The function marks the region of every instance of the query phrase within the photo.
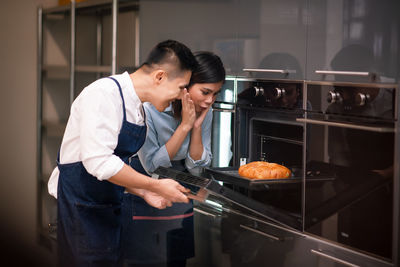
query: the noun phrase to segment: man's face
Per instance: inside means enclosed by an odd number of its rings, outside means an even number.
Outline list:
[[[180,97],[182,90],[188,86],[191,76],[191,71],[183,71],[179,76],[172,78],[167,77],[159,84],[157,92],[158,96],[158,100],[153,104],[156,108],[160,112],[164,110],[169,106],[172,101]]]

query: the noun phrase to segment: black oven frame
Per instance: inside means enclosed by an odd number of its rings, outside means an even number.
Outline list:
[[[307,126],[310,121],[307,115],[308,88],[310,85],[333,86],[361,87],[384,88],[395,88],[394,119],[394,129],[393,127],[395,142],[393,190],[393,222],[392,255],[391,263],[395,266],[400,266],[400,180],[400,123],[398,122],[399,112],[400,95],[399,90],[400,86],[398,84],[390,83],[362,83],[340,82],[315,81],[299,80],[283,80],[251,78],[237,78],[235,83],[241,83],[245,82],[254,83],[266,81],[268,82],[285,83],[300,83],[303,85],[302,89],[304,118],[299,118],[299,122],[303,123],[304,134],[303,137],[304,142],[306,142],[307,136]],[[304,182],[306,175],[307,146],[306,143],[303,147],[303,166],[302,201],[302,212],[303,222],[302,233],[307,234],[304,230],[307,222],[305,216],[306,186]],[[241,148],[240,137],[240,126],[234,128],[235,143],[234,141],[234,164],[239,167],[243,153]],[[236,104],[235,111],[235,121],[240,125],[240,105]],[[351,248],[343,247],[343,249],[352,253],[361,253],[357,250]],[[384,132],[390,130],[389,128],[383,127],[380,130]],[[240,86],[236,84],[236,96],[240,87]],[[340,247],[343,246],[340,244],[332,243],[332,245]],[[315,236],[312,238],[320,238]],[[244,126],[249,128],[249,125]]]

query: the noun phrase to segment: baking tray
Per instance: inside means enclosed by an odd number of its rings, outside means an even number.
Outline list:
[[[213,168],[209,167],[204,169],[211,177],[217,180],[236,185],[245,187],[254,188],[267,187],[277,185],[294,184],[298,184],[302,182],[301,170],[297,168],[291,168],[292,173],[292,177],[279,179],[251,179],[243,177],[238,174],[238,167],[227,167]],[[322,171],[316,170],[307,170],[306,182],[320,182],[331,181],[336,178],[332,175],[328,175]]]

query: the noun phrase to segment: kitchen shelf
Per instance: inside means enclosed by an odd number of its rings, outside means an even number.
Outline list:
[[[44,77],[53,80],[64,79],[69,79],[70,77],[70,66],[56,65],[45,65],[42,69]],[[76,65],[74,69],[76,71],[74,72],[89,73],[106,73],[110,74],[112,69],[111,65],[100,65],[102,66],[94,65]]]
[[[49,137],[62,137],[64,133],[66,125],[66,122],[59,122],[43,121],[42,126],[43,124],[43,127],[48,138]]]
[[[75,8],[77,12],[87,15],[92,14],[104,12],[110,13],[111,7],[113,0],[88,0],[81,2],[75,3]],[[119,0],[118,3],[120,12],[133,11],[139,10],[139,0],[134,1],[130,0]],[[64,14],[69,13],[71,9],[71,5],[61,5],[59,6],[43,9],[43,14]]]
[[[69,66],[57,65],[44,65],[42,68],[43,78],[51,80],[66,80],[70,78],[70,73],[69,75],[70,70]]]
[[[100,66],[82,65],[78,65],[75,67],[75,71],[77,72],[81,72],[98,73],[102,72],[105,73],[111,73],[111,66]]]
[[[56,239],[56,233],[54,229],[49,231],[49,225],[56,225],[57,219],[57,201],[47,193],[47,185],[49,177],[56,165],[56,160],[69,115],[71,105],[82,89],[97,79],[106,76],[112,75],[126,70],[130,71],[135,69],[139,64],[139,0],[88,0],[82,2],[48,8],[38,8],[38,32],[37,100],[37,228],[39,243],[52,250]]]

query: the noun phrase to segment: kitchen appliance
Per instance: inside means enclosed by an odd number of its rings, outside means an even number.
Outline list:
[[[393,212],[393,190],[395,155],[395,126],[397,122],[396,94],[397,86],[389,84],[320,83],[310,81],[307,85],[307,100],[311,103],[306,109],[305,117],[296,120],[305,124],[307,140],[305,159],[306,171],[311,164],[317,164],[332,173],[335,179],[319,185],[312,184],[305,181],[304,230],[313,234],[377,257],[381,257],[388,260],[392,260]]]
[[[393,197],[395,176],[395,147],[397,120],[397,84],[364,84],[358,83],[263,80],[259,79],[253,80],[244,79],[238,82],[238,97],[236,111],[237,115],[236,166],[242,161],[264,160],[281,164],[292,170],[292,183],[278,181],[262,188],[238,183],[234,174],[230,178],[219,176],[224,182],[228,181],[235,186],[247,187],[245,193],[251,198],[277,208],[297,217],[299,222],[296,229],[358,252],[391,262],[394,249],[393,244],[394,227],[393,222]]]
[[[297,225],[297,220],[279,209],[265,205],[223,186],[209,174],[204,173],[200,176],[196,176],[189,173],[180,171],[171,168],[159,167],[154,172],[162,178],[171,178],[180,182],[189,188],[191,188],[191,194],[195,196],[194,198],[201,201],[204,201],[212,196],[214,196],[210,198],[223,206],[225,210],[233,209],[238,211],[245,209],[247,213],[252,213],[256,216],[290,227]]]
[[[267,180],[262,182],[250,181],[246,184],[242,182],[248,179],[239,178],[237,174],[226,177],[229,173],[221,169],[213,170],[226,173],[218,177],[225,182],[251,198],[284,211],[297,219],[296,229],[302,230],[303,221],[302,210],[303,164],[304,132],[304,123],[296,120],[304,117],[303,99],[304,93],[304,81],[292,81],[249,79],[239,79],[237,85],[238,91],[236,110],[236,121],[235,159],[234,170],[244,163],[255,161],[267,161],[284,165],[291,170],[293,176],[287,179]],[[318,183],[320,179],[331,179],[331,177],[320,175],[313,180]]]
[[[323,82],[292,80],[269,80],[258,78],[236,78],[236,98],[234,116],[233,165],[228,167],[208,167],[199,177],[207,179],[207,183],[219,185],[211,190],[218,193],[209,194],[219,201],[222,211],[219,237],[222,248],[231,258],[231,266],[246,266],[269,263],[273,266],[336,266],[334,262],[348,266],[392,266],[397,264],[398,254],[398,222],[399,206],[398,153],[395,148],[398,144],[398,86],[394,84],[375,83]],[[282,164],[292,171],[291,178],[272,180],[249,180],[238,175],[237,170],[241,164],[259,160]],[[184,180],[169,173],[164,174],[182,182]],[[238,212],[238,205],[244,212]],[[250,203],[261,204],[253,207]]]

